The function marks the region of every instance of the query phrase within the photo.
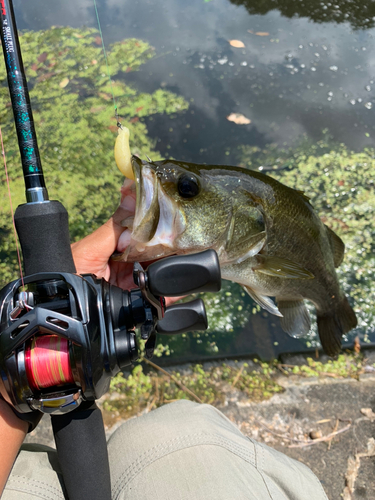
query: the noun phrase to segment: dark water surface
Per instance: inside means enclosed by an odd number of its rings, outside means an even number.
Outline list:
[[[243,146],[252,146],[262,149],[273,143],[280,147],[299,147],[302,140],[312,145],[323,138],[325,129],[334,144],[343,143],[347,149],[360,152],[366,147],[373,147],[375,134],[375,50],[374,35],[375,3],[370,1],[344,2],[307,2],[288,1],[248,2],[236,0],[166,0],[160,1],[98,0],[98,9],[106,47],[117,41],[132,37],[144,40],[156,48],[156,56],[141,66],[139,71],[123,75],[126,81],[141,92],[152,92],[162,87],[184,97],[189,103],[189,109],[181,113],[143,117],[150,137],[156,139],[160,156],[203,163],[234,164],[241,162],[239,152]],[[306,342],[291,339],[282,332],[276,318],[269,318],[264,312],[248,316],[243,310],[254,308],[252,302],[240,292],[238,286],[227,285],[211,317],[216,326],[215,316],[227,309],[211,340],[205,336],[198,338],[198,343],[187,338],[185,348],[175,356],[192,358],[209,355],[254,353],[266,357],[306,348]],[[68,0],[61,2],[46,0],[15,1],[15,11],[19,29],[46,30],[52,26],[97,27],[93,0]],[[362,341],[373,341],[373,329],[369,323],[372,313],[362,319],[358,332]],[[226,119],[232,113],[241,113],[251,123],[240,125]],[[229,324],[228,330],[236,330],[231,342],[224,342],[223,328]],[[240,40],[245,47],[239,48],[231,47],[230,40]],[[315,346],[313,335],[307,345]]]
[[[170,122],[160,119],[149,128],[151,134],[158,137],[161,156],[172,156],[197,162],[230,163],[232,149],[243,143],[261,146],[271,142],[293,145],[303,133],[314,140],[320,139],[322,129],[328,128],[336,140],[356,149],[373,144],[375,125],[373,106],[375,86],[374,29],[353,29],[360,21],[351,24],[349,20],[356,15],[355,4],[347,17],[349,21],[338,24],[333,21],[317,23],[310,19],[303,3],[291,2],[297,10],[296,3],[301,5],[294,19],[285,18],[277,8],[278,2],[269,2],[271,10],[264,15],[250,15],[246,9],[246,2],[237,1],[238,6],[226,0],[191,0],[135,1],[98,1],[98,9],[106,45],[130,36],[147,41],[156,48],[157,57],[128,78],[142,90],[151,91],[161,87],[170,89],[186,98],[191,104],[188,114]],[[17,21],[20,29],[47,29],[53,25],[86,26],[97,27],[93,2],[89,0],[74,0],[62,2],[38,1],[23,2],[15,1]],[[236,126],[225,118],[232,112],[241,113],[251,120],[250,125]],[[333,4],[321,2],[311,2],[321,16],[315,15],[319,19],[324,19],[323,15]],[[246,48],[234,48],[227,42],[233,39],[242,41]],[[362,2],[357,10],[366,11],[366,3],[374,10],[367,15],[375,14],[373,2]],[[370,19],[363,26],[373,25]]]

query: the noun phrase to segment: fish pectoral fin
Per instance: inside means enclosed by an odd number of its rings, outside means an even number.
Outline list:
[[[227,250],[227,256],[226,263],[238,264],[253,256],[257,255],[263,247],[266,241],[266,232],[262,231],[243,240],[239,246],[235,249],[231,248]]]
[[[277,304],[280,311],[282,313],[281,324],[282,330],[292,337],[297,338],[305,336],[309,333],[311,325],[311,320],[310,315],[303,300],[285,300],[277,299]]]
[[[255,291],[249,287],[243,285],[243,288],[258,305],[272,314],[277,316],[282,317],[282,315],[278,308],[270,297],[262,295]]]
[[[257,264],[253,268],[254,271],[275,277],[294,279],[313,279],[314,275],[309,271],[298,264],[290,260],[273,256],[258,255],[256,256]]]
[[[344,256],[345,249],[345,245],[344,243],[338,235],[331,229],[327,226],[325,224],[325,226],[333,255],[334,262],[335,268],[339,267],[343,260]]]

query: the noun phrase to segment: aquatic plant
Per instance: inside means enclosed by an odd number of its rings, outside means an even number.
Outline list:
[[[25,68],[28,80],[35,124],[40,152],[50,198],[61,200],[69,212],[71,236],[73,240],[83,237],[107,219],[115,209],[119,201],[122,178],[114,162],[113,147],[117,130],[111,91],[112,86],[122,121],[131,126],[132,140],[132,151],[141,155],[152,154],[155,150],[155,142],[148,137],[144,118],[157,113],[175,113],[189,107],[184,99],[166,90],[159,89],[152,93],[141,93],[126,82],[126,74],[136,70],[154,56],[154,50],[148,43],[135,39],[127,39],[113,44],[107,50],[109,69],[113,82],[111,87],[109,82],[99,34],[94,28],[79,29],[55,27],[44,31],[28,31],[22,33],[20,39]],[[25,201],[23,180],[4,63],[0,64],[0,118],[10,178],[10,186],[14,207]],[[9,203],[4,202],[0,208],[0,285],[10,281],[18,275]],[[3,181],[0,186],[1,200],[7,200],[7,189],[3,173]]]

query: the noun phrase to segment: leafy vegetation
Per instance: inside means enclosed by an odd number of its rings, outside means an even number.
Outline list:
[[[270,398],[274,394],[284,389],[273,380],[276,370],[273,366],[263,363],[256,369],[250,369],[248,364],[244,363],[241,367],[231,366],[225,364],[205,370],[201,364],[193,365],[187,374],[174,371],[169,376],[164,372],[152,371],[145,374],[141,365],[137,365],[127,377],[121,374],[112,379],[109,398],[104,401],[103,408],[108,412],[114,412],[126,418],[130,416],[138,414],[147,408],[148,410],[166,403],[181,399],[190,399],[204,403],[217,405],[225,401],[225,389],[232,391],[235,387],[243,392],[251,401],[258,401]]]
[[[107,219],[117,206],[122,178],[114,162],[113,149],[117,130],[112,95],[113,90],[122,122],[131,129],[131,143],[133,152],[144,156],[155,151],[155,143],[148,137],[143,118],[158,113],[171,114],[186,109],[188,105],[183,98],[165,90],[160,89],[151,94],[139,92],[126,83],[126,74],[137,69],[154,55],[154,50],[148,43],[135,39],[129,39],[114,43],[107,51],[109,71],[114,81],[110,85],[98,31],[88,28],[77,29],[56,27],[45,31],[23,33],[20,39],[25,69],[27,75],[39,148],[50,198],[61,200],[69,212],[71,236],[73,240],[83,237]],[[4,63],[0,67],[0,119],[10,178],[10,186],[14,207],[25,201],[22,173]],[[17,274],[16,256],[9,204],[4,202],[0,208],[0,287],[15,278]],[[0,187],[1,200],[7,200],[7,187],[4,179]]]
[[[313,358],[307,358],[307,364],[299,366],[287,366],[279,364],[287,373],[308,377],[316,377],[323,376],[334,377],[357,378],[363,370],[363,358],[355,355],[339,355],[337,359],[328,361],[327,363],[323,363],[312,359]]]
[[[215,383],[217,376],[204,371],[201,365],[197,365],[193,367],[191,373],[184,375],[178,372],[173,372],[172,379],[163,373],[155,372],[144,373],[142,365],[137,365],[133,370],[131,374],[127,376],[120,374],[113,378],[111,382],[110,397],[104,401],[103,408],[109,412],[117,412],[123,416],[127,417],[138,414],[146,408],[150,409],[154,407],[158,407],[165,403],[180,399],[187,399],[200,400],[205,403],[216,404],[223,400],[223,396],[218,393]],[[187,390],[182,389],[179,383],[189,390],[193,390],[197,398],[191,397]]]

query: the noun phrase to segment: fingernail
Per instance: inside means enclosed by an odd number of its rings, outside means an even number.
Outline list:
[[[134,214],[135,212],[136,201],[134,197],[129,195],[130,196],[126,196],[121,200],[120,207]]]
[[[128,246],[130,242],[131,238],[131,231],[128,229],[126,229],[126,230],[121,233],[123,234],[121,234],[117,244],[117,251],[120,252],[124,252],[125,250]]]

